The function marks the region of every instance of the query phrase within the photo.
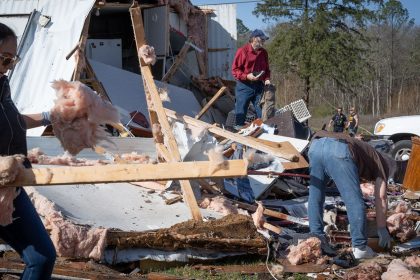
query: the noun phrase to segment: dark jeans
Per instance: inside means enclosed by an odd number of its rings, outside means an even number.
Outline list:
[[[26,265],[21,279],[26,279],[30,280],[39,279],[50,279],[56,258],[56,254],[54,246],[39,217],[33,205],[22,187],[19,195],[14,201],[15,210],[13,214],[13,223],[4,227],[0,225],[0,237],[18,252]]]
[[[308,152],[310,164],[310,184],[309,191],[308,212],[310,232],[316,235],[325,235],[324,231],[323,214],[325,198],[325,191],[327,180],[330,177],[335,183],[346,206],[347,214],[350,226],[350,231],[353,247],[362,247],[367,245],[366,222],[365,207],[359,181],[358,169],[352,158],[347,144],[332,138],[323,138],[314,140],[313,141]]]
[[[246,119],[246,115],[251,101],[256,111],[257,117],[260,118],[262,117],[262,113],[260,105],[260,100],[263,92],[264,86],[262,81],[254,82],[246,82],[236,81],[235,98],[236,98],[235,109],[236,121],[236,125],[240,125],[240,126],[244,125]]]

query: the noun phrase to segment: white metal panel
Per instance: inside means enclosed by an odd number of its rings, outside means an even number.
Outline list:
[[[0,14],[0,23],[2,23],[6,25],[12,29],[15,33],[18,39],[18,43],[19,43],[23,34],[30,15],[9,16],[1,16]]]
[[[65,56],[78,44],[85,19],[94,4],[95,0],[70,0],[62,1],[48,0],[41,6],[38,9],[42,15],[51,16],[51,22],[44,27],[40,26],[37,22],[39,19],[39,13],[34,17],[31,26],[33,31],[29,33],[24,43],[26,45],[21,50],[20,54],[22,61],[16,65],[10,82],[12,93],[12,97],[17,106],[22,113],[36,113],[50,109],[53,105],[53,101],[55,98],[55,93],[50,84],[53,80],[61,79],[70,80],[75,67],[75,61],[73,57],[66,61]],[[28,130],[28,135],[33,136],[38,136],[42,134],[43,128],[39,128]]]
[[[186,22],[182,19],[180,18],[179,14],[172,12],[170,12],[169,15],[169,26],[173,28],[185,35],[188,34],[188,30]]]
[[[208,48],[211,50],[219,49],[220,51],[208,51],[208,76],[220,76],[226,79],[233,79],[231,72],[231,65],[237,48],[236,45],[237,38],[236,11],[236,4],[222,4],[220,5],[200,6],[200,8],[215,10],[214,11],[215,16],[211,17],[208,22]],[[225,48],[226,50],[220,50]]]
[[[18,15],[25,14],[29,15],[32,11],[38,7],[40,1],[38,0],[0,0],[0,15]]]
[[[122,68],[122,44],[121,39],[88,39],[86,46],[86,56],[90,59],[98,61],[103,63],[109,65],[119,68]]]
[[[153,46],[155,51],[156,55],[167,55],[169,48],[169,9],[167,5],[158,7],[144,9],[144,22],[145,36],[147,41],[149,45]]]

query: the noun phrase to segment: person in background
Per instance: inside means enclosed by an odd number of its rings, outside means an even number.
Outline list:
[[[347,127],[350,136],[354,137],[356,134],[358,129],[359,121],[359,117],[354,107],[351,107],[349,113],[348,121],[347,124],[346,129]]]
[[[366,219],[365,206],[360,186],[360,178],[374,182],[375,186],[374,192],[376,213],[377,231],[379,238],[379,245],[384,248],[390,248],[392,239],[386,227],[387,209],[387,180],[394,175],[397,163],[388,156],[377,151],[368,144],[342,133],[319,131],[313,136],[308,153],[310,165],[310,180],[308,206],[308,212],[310,232],[322,240],[326,240],[323,218],[326,186],[329,179],[334,181],[346,207],[348,220],[349,221],[353,255],[358,259],[372,258],[377,256],[367,244]]]
[[[26,265],[21,279],[29,279],[33,280],[40,279],[50,279],[56,259],[56,252],[52,242],[39,216],[24,189],[20,187],[15,189],[17,195],[13,202],[14,209],[12,216],[12,222],[9,224],[0,225],[0,237],[16,251],[21,257]],[[14,32],[7,26],[0,23],[0,139],[0,156],[5,156],[18,154],[27,155],[26,129],[27,129],[49,124],[49,113],[45,112],[37,114],[21,115],[14,104],[11,96],[8,78],[5,74],[18,62],[17,51],[17,38]],[[23,165],[27,168],[31,167],[29,160],[26,157]]]
[[[270,72],[268,60],[268,53],[263,47],[265,41],[269,39],[261,30],[257,29],[251,33],[249,41],[247,44],[237,50],[232,66],[232,73],[236,80],[236,85],[235,94],[236,100],[235,104],[236,130],[245,124],[246,116],[250,102],[254,105],[258,119],[262,117],[262,112],[260,106],[260,100],[264,89],[264,85],[270,85]]]
[[[337,110],[336,114],[332,117],[328,125],[328,129],[329,127],[330,129],[333,124],[333,132],[343,132],[345,128],[347,120],[346,116],[344,115],[342,111],[342,107],[339,107],[335,110]]]

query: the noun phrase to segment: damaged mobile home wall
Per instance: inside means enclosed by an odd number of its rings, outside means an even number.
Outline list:
[[[73,58],[66,60],[65,56],[78,44],[84,20],[94,5],[95,0],[71,0],[59,2],[51,0],[43,1],[1,1],[0,8],[0,14],[4,15],[21,13],[28,14],[35,8],[38,12],[31,17],[32,21],[28,23],[29,27],[25,35],[25,43],[20,49],[18,54],[21,58],[21,62],[16,65],[10,80],[13,100],[22,113],[36,113],[45,111],[52,107],[55,94],[49,83],[58,79],[70,80],[76,64]],[[38,136],[42,134],[44,127],[28,130],[28,135]],[[67,11],[73,11],[70,15]],[[23,32],[17,30],[18,34]]]
[[[236,12],[236,4],[221,4],[219,5],[214,5],[200,6],[201,9],[208,9],[213,11],[208,18],[208,64],[207,68],[209,77],[214,76],[219,76],[230,81],[234,79],[231,72],[231,67],[236,51],[237,35]]]

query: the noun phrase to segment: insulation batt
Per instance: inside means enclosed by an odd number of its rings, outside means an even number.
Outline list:
[[[420,274],[414,272],[409,268],[408,264],[404,262],[400,259],[396,259],[392,260],[388,267],[386,272],[382,274],[381,279],[384,280],[420,280]]]
[[[159,88],[158,90],[159,96],[162,102],[171,102],[171,100],[168,93],[168,89],[166,88]]]
[[[217,196],[217,197],[210,198],[206,197],[200,204],[200,207],[206,209],[213,210],[222,214],[226,216],[226,215],[233,214],[238,214],[247,215],[248,217],[248,212],[244,210],[240,209],[239,209],[230,201],[221,196]]]
[[[223,146],[219,145],[214,148],[209,150],[206,154],[207,155],[210,162],[209,166],[209,170],[211,174],[221,169],[226,169],[228,163],[225,159],[223,153]]]
[[[76,225],[65,219],[61,212],[57,210],[55,204],[40,194],[32,187],[27,187],[26,190],[31,200],[42,219],[46,229],[50,230],[51,238],[57,252],[58,256],[73,258],[91,258],[96,260],[100,260],[103,254],[106,244],[107,229],[99,228],[91,228],[87,226]]]
[[[105,131],[100,126],[100,124],[110,124],[119,122],[119,114],[116,108],[110,103],[104,100],[87,86],[77,81],[71,82],[61,80],[52,82],[52,87],[56,90],[57,98],[54,106],[51,111],[51,121],[55,135],[60,141],[64,149],[71,153],[70,154],[75,155],[85,148],[92,148],[101,140],[106,139]]]
[[[300,242],[297,246],[292,245],[289,247],[290,251],[287,258],[292,265],[296,265],[306,263],[312,262],[316,263],[322,256],[321,246],[321,242],[317,237],[312,237],[307,239]]]
[[[256,150],[252,149],[248,149],[245,153],[244,157],[248,160],[248,167],[253,166],[251,165],[256,165],[265,163],[269,164],[270,163],[274,160],[274,157],[270,155],[266,154],[257,153]]]
[[[420,268],[420,257],[418,256],[411,256],[409,257],[408,257],[404,260],[405,262],[408,266],[416,268]]]
[[[361,264],[351,269],[347,270],[345,275],[344,275],[343,279],[348,280],[381,280],[382,268],[377,262],[373,261],[369,261]]]
[[[264,229],[263,225],[265,221],[265,219],[263,215],[264,209],[264,208],[261,202],[257,201],[258,206],[257,210],[251,215],[253,219],[254,225],[255,225],[257,229],[263,230]]]
[[[144,62],[148,65],[154,65],[156,62],[156,56],[155,51],[153,47],[148,45],[144,45],[139,48],[139,53]]]
[[[408,206],[405,202],[400,202],[395,209],[396,214],[393,214],[387,218],[387,227],[391,235],[393,236],[401,242],[405,242],[415,237],[416,233],[414,230],[414,222],[409,219],[407,215],[411,213],[411,211]]]
[[[14,210],[13,200],[17,197],[18,193],[16,187],[9,187],[5,188],[0,188],[0,226],[7,226],[13,222],[13,217],[12,217]],[[0,157],[0,185],[2,185],[13,182],[16,178],[19,172],[22,168],[23,156],[15,155],[17,156],[10,156]]]
[[[81,158],[77,158],[73,156],[67,151],[62,155],[56,156],[48,156],[43,153],[39,148],[32,148],[28,153],[28,158],[30,162],[34,164],[45,165],[54,165],[77,166],[84,166],[105,165],[110,162],[103,160],[90,160]]]
[[[374,191],[375,187],[372,183],[368,182],[360,184],[361,192],[362,190],[363,197],[367,198],[373,196],[374,196]]]

